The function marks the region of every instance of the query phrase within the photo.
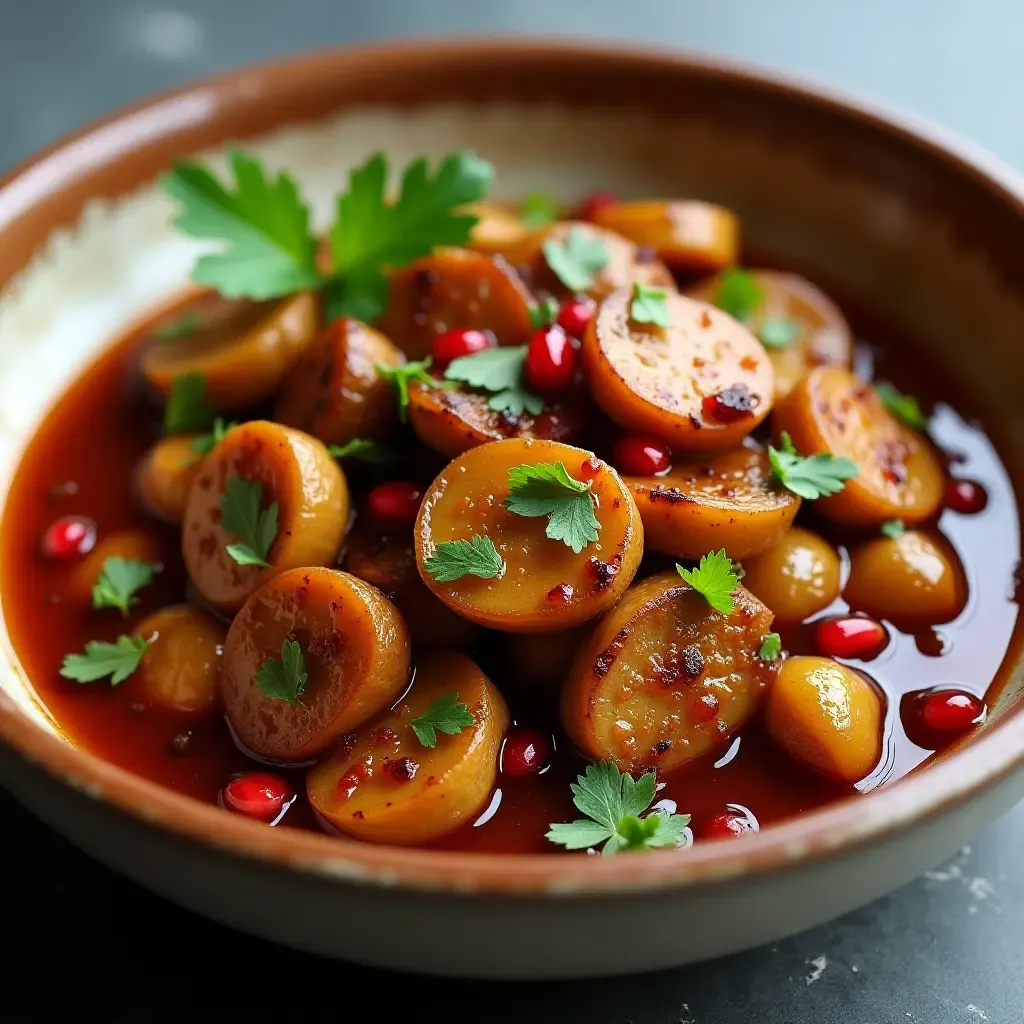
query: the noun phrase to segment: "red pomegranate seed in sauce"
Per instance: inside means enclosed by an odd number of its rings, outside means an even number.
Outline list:
[[[381,524],[387,526],[411,526],[415,521],[423,496],[423,490],[418,485],[403,481],[393,481],[381,484],[371,490],[367,499],[367,505],[370,515]]]
[[[581,462],[578,478],[584,482],[591,482],[596,479],[597,475],[605,464],[600,460],[595,457],[591,457]]]
[[[559,583],[546,594],[546,601],[551,604],[567,604],[572,600],[574,589],[570,584],[564,583]]]
[[[923,723],[932,730],[943,733],[954,733],[966,731],[981,720],[986,712],[985,703],[974,695],[963,691],[951,690],[934,691],[923,698],[920,712]]]
[[[48,557],[58,559],[67,559],[86,554],[94,547],[97,536],[97,526],[93,520],[84,516],[71,515],[63,517],[52,523],[44,533],[42,541],[42,551]]]
[[[294,791],[287,781],[279,776],[266,772],[248,772],[234,779],[223,789],[223,802],[228,808],[253,819],[269,823],[277,819],[295,797]]]
[[[703,828],[699,833],[701,838],[730,838],[759,831],[759,824],[753,814],[744,808],[736,806],[716,814],[707,820]]]
[[[663,474],[671,468],[671,453],[664,443],[651,435],[640,433],[631,433],[623,436],[616,442],[613,452],[613,463],[620,473],[632,476],[654,476]]]
[[[571,337],[582,338],[596,311],[596,301],[587,295],[580,295],[567,300],[561,305],[557,319],[557,323]]]
[[[822,654],[833,657],[867,659],[875,656],[883,650],[888,641],[888,635],[883,625],[871,619],[858,617],[845,618],[821,622],[817,627],[815,636],[818,649]]]
[[[550,754],[550,740],[547,735],[537,730],[529,729],[514,729],[507,735],[502,748],[500,763],[502,773],[512,777],[521,777],[537,772],[547,764]]]
[[[397,782],[407,782],[412,780],[418,772],[420,766],[418,762],[410,758],[399,758],[387,763],[387,769],[388,773],[393,780]]]
[[[525,373],[527,384],[531,389],[541,393],[550,393],[562,390],[571,383],[575,371],[576,352],[563,328],[557,325],[549,325],[538,330],[531,336],[525,363]]]
[[[718,715],[720,708],[720,703],[716,695],[712,693],[704,693],[696,703],[694,709],[694,716],[701,721],[710,721]]]
[[[579,207],[579,219],[593,221],[597,213],[606,208],[617,204],[619,200],[615,194],[608,191],[595,191],[584,198]]]
[[[756,401],[746,384],[737,383],[715,394],[704,397],[702,401],[702,411],[706,419],[722,422],[733,422],[753,415]]]
[[[496,340],[490,332],[467,328],[460,328],[447,331],[437,336],[433,346],[433,369],[443,370],[455,359],[474,354],[496,345]]]
[[[947,482],[945,494],[945,506],[955,512],[967,515],[979,513],[986,507],[988,499],[987,493],[982,485],[970,480],[950,478]]]

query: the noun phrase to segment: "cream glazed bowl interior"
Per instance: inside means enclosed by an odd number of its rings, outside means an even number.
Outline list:
[[[197,249],[168,226],[171,208],[154,181],[175,157],[198,152],[218,163],[235,140],[298,177],[322,227],[348,168],[381,148],[397,163],[470,147],[495,163],[499,196],[543,189],[567,200],[599,187],[630,196],[690,195],[723,203],[739,211],[748,242],[797,268],[822,269],[850,295],[923,339],[1000,428],[1003,459],[1017,481],[1024,451],[1020,381],[1024,379],[1024,182],[993,160],[935,132],[778,78],[699,60],[585,47],[520,43],[399,46],[320,55],[238,72],[152,100],[65,141],[9,176],[0,190],[0,485],[5,493],[23,446],[65,387],[114,337],[184,288]],[[699,844],[682,854],[616,857],[476,855],[379,847],[257,824],[158,787],[76,748],[38,702],[6,634],[0,627],[0,779],[19,799],[85,850],[162,895],[238,928],[319,953],[402,969],[493,977],[567,977],[637,971],[712,957],[778,938],[859,906],[933,866],[1024,793],[1024,719],[1019,643],[1010,652],[1012,679],[976,738],[910,778],[734,842]]]

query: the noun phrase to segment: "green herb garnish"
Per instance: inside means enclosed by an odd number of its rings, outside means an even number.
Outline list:
[[[525,226],[532,228],[538,228],[543,227],[557,220],[560,212],[559,202],[553,197],[543,193],[530,193],[522,201],[519,211],[519,218]]]
[[[852,460],[823,453],[803,457],[798,453],[788,433],[783,432],[780,440],[781,448],[768,447],[768,453],[772,472],[787,489],[801,497],[810,500],[832,495],[842,490],[846,481],[857,475],[858,467]]]
[[[880,526],[880,531],[882,535],[890,539],[897,539],[906,533],[906,527],[903,521],[899,519],[891,519],[883,522]]]
[[[237,422],[225,422],[221,417],[217,417],[214,421],[212,428],[209,433],[204,434],[194,439],[191,444],[192,450],[202,456],[208,455],[223,438],[228,431],[239,425]]]
[[[550,296],[537,302],[529,308],[529,316],[532,329],[536,330],[554,323],[559,313],[559,303]]]
[[[761,660],[770,662],[778,659],[781,654],[782,648],[781,638],[778,633],[772,632],[764,636],[758,655]]]
[[[151,331],[151,336],[162,342],[168,342],[182,339],[192,335],[199,329],[200,321],[198,314],[195,309],[187,309],[177,318],[165,323]]]
[[[84,654],[72,654],[65,657],[60,670],[60,676],[82,683],[86,683],[109,677],[111,686],[117,686],[135,672],[143,655],[149,646],[148,641],[139,637],[120,635],[115,642],[90,641],[86,644]]]
[[[503,505],[512,513],[526,517],[548,517],[545,535],[550,539],[563,542],[578,555],[589,543],[597,540],[600,525],[594,512],[594,496],[589,484],[572,478],[562,462],[518,466],[508,469],[508,493]]]
[[[127,615],[130,607],[138,602],[136,594],[139,590],[151,583],[158,566],[135,559],[126,559],[113,555],[105,560],[97,580],[92,589],[92,608],[99,609],[110,607],[119,609],[123,615]]]
[[[408,385],[413,382],[432,388],[442,388],[446,387],[445,382],[434,377],[427,372],[433,359],[429,356],[422,360],[410,362],[397,366],[377,364],[375,368],[382,378],[390,383],[396,395],[400,419],[403,423],[407,421],[409,401]]]
[[[347,458],[353,458],[367,463],[385,465],[397,461],[398,455],[393,449],[375,440],[359,438],[354,438],[342,445],[328,445],[328,450],[332,458],[339,460]]]
[[[458,701],[458,694],[452,691],[431,703],[423,714],[410,722],[411,727],[421,745],[427,748],[436,747],[438,732],[448,735],[456,735],[466,728],[475,724],[476,718],[469,710],[467,705]]]
[[[425,559],[424,566],[429,575],[439,583],[450,583],[469,575],[490,580],[504,572],[505,564],[490,538],[485,536],[474,536],[467,540],[445,541],[437,544],[434,553]]]
[[[447,380],[460,382],[492,393],[487,405],[496,412],[505,410],[520,416],[524,411],[538,416],[545,407],[544,399],[523,388],[524,369],[528,346],[505,346],[485,349],[479,352],[453,360],[446,369],[445,376]]]
[[[592,234],[577,225],[569,229],[564,243],[556,238],[548,238],[542,244],[542,250],[548,265],[565,287],[574,292],[584,291],[592,285],[596,275],[608,265],[610,258],[605,241],[598,235]]]
[[[237,476],[227,478],[225,492],[220,501],[221,517],[221,528],[227,533],[237,537],[241,543],[228,544],[226,549],[231,558],[240,565],[254,565],[268,567],[267,556],[278,532],[278,504],[273,502],[267,510],[262,509],[262,484],[250,482]]]
[[[886,409],[894,416],[907,426],[915,430],[922,430],[926,425],[927,419],[915,397],[903,394],[893,384],[886,382],[882,382],[875,385],[874,390]]]
[[[215,419],[216,411],[214,407],[206,398],[206,382],[204,377],[196,372],[177,376],[173,381],[164,412],[164,432],[169,435],[209,430]]]
[[[777,318],[763,320],[757,332],[757,336],[765,348],[771,350],[781,350],[789,347],[797,338],[799,334],[798,326],[792,320]]]
[[[282,643],[280,659],[267,658],[257,672],[255,678],[257,684],[264,695],[269,698],[282,700],[290,704],[298,705],[308,683],[308,671],[302,646],[297,640],[285,639]]]
[[[711,301],[715,306],[741,321],[745,321],[764,300],[764,290],[753,274],[736,268],[730,268],[722,273]]]
[[[712,608],[726,615],[731,614],[736,604],[732,594],[740,582],[733,569],[733,564],[723,549],[716,552],[711,552],[702,556],[697,568],[689,570],[677,565],[677,572],[694,590],[701,594]]]
[[[663,289],[650,288],[638,281],[633,284],[633,294],[630,306],[630,318],[637,323],[652,323],[662,328],[667,328],[671,326],[671,319],[667,304],[668,293]]]

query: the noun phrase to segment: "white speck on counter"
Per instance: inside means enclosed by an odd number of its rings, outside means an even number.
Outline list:
[[[966,880],[965,884],[972,897],[976,900],[983,900],[988,899],[994,895],[995,889],[989,880],[983,877],[974,877]]]
[[[850,968],[853,973],[859,973],[860,969],[861,968],[857,965],[851,965],[851,968]]]
[[[990,1019],[986,1013],[978,1007],[973,1004],[969,1004],[965,1007],[966,1011],[984,1021],[988,1021]]]
[[[203,29],[198,20],[191,15],[180,11],[166,10],[145,12],[132,19],[129,29],[131,45],[153,56],[166,60],[182,60],[194,57],[203,47]]]
[[[697,1024],[696,1019],[691,1016],[690,1009],[687,1003],[681,1003],[677,1024]]]
[[[805,978],[805,984],[809,986],[817,982],[823,974],[828,964],[827,957],[822,955],[805,962],[811,967],[811,971]]]

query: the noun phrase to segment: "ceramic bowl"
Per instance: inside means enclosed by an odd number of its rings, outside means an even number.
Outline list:
[[[1002,453],[1014,480],[1024,459],[1024,345],[1024,181],[992,159],[938,132],[789,80],[697,59],[575,46],[516,43],[399,46],[319,55],[232,73],[153,99],[66,140],[10,175],[0,189],[0,486],[4,491],[23,445],[70,379],[126,326],[184,285],[195,251],[168,223],[169,206],[153,180],[176,157],[199,152],[215,160],[239,138],[270,163],[296,172],[322,223],[346,170],[377,148],[396,160],[471,146],[497,165],[499,195],[541,188],[568,200],[597,187],[631,196],[694,195],[738,209],[749,244],[769,249],[795,268],[823,269],[845,292],[931,343],[935,358],[953,368],[966,394],[1002,426]],[[476,976],[539,977],[599,975],[676,965],[776,939],[863,904],[936,864],[1024,794],[1024,720],[1019,649],[1012,650],[1013,680],[977,737],[939,762],[894,785],[735,841],[701,844],[680,856],[487,856],[378,847],[257,824],[158,787],[75,748],[37,702],[4,630],[0,629],[0,779],[17,797],[90,854],[179,903],[238,928],[319,953],[402,969]]]

